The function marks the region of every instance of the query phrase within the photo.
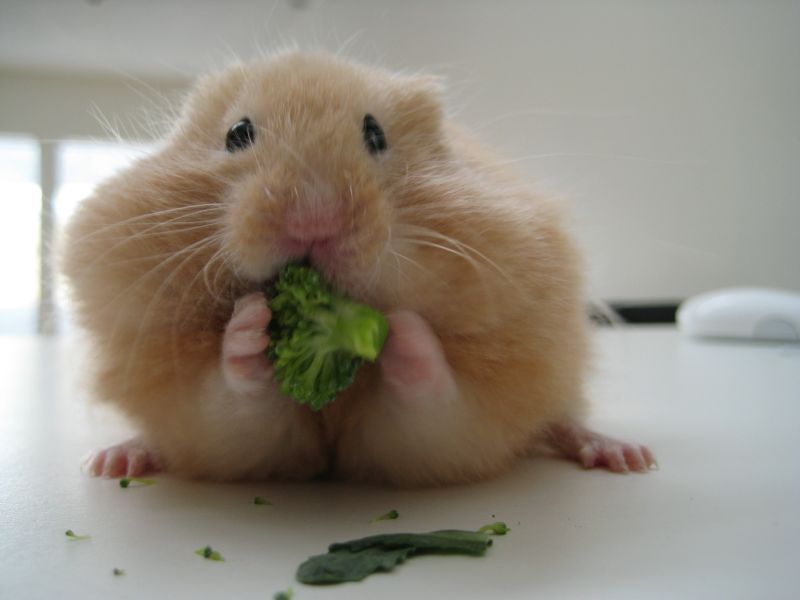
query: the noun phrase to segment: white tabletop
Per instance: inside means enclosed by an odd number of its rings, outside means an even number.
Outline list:
[[[271,598],[274,592],[293,586],[296,599],[519,598],[795,598],[800,592],[800,346],[701,343],[684,340],[672,328],[634,328],[597,333],[598,359],[591,390],[595,407],[591,425],[607,433],[648,443],[656,453],[662,470],[645,475],[618,476],[602,471],[584,471],[567,461],[545,458],[528,460],[502,478],[479,485],[422,491],[396,491],[335,483],[227,485],[182,481],[160,475],[155,486],[122,490],[115,481],[88,478],[78,469],[82,457],[94,447],[120,440],[125,428],[102,409],[89,407],[79,381],[74,341],[0,337],[0,599],[97,598]],[[481,558],[428,556],[413,559],[389,574],[377,574],[360,583],[317,588],[294,582],[295,568],[309,555],[324,552],[328,544],[376,533],[477,527],[501,519],[513,529]],[[209,544],[227,559],[219,564],[196,556],[193,551]],[[401,512],[399,520],[370,524],[370,519],[393,508]],[[64,531],[92,534],[89,541],[67,541]],[[275,506],[254,506],[256,494],[271,500]],[[126,570],[122,577],[111,574],[114,567]]]

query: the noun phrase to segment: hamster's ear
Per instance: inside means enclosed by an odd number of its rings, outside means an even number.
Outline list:
[[[444,114],[443,104],[444,86],[441,78],[434,76],[403,77],[397,81],[395,112],[397,119],[410,129],[421,128],[431,130],[439,130]]]

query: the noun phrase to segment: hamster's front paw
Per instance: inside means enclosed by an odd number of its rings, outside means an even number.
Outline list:
[[[418,401],[427,399],[448,401],[456,398],[457,390],[452,370],[445,357],[441,344],[428,323],[417,314],[409,311],[400,311],[387,315],[389,334],[379,359],[384,382],[393,392],[395,396],[402,400]]]
[[[226,328],[222,345],[222,369],[227,383],[234,391],[245,392],[261,389],[264,383],[272,379],[273,369],[265,353],[270,341],[265,329],[271,316],[264,293],[256,292],[241,297],[235,303],[233,314]]]
[[[160,471],[163,466],[161,461],[157,455],[145,446],[140,438],[134,438],[125,442],[96,451],[84,462],[84,468],[91,476],[101,476],[107,478],[114,478],[126,476],[139,476]]]

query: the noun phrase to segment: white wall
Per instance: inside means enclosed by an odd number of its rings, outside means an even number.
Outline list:
[[[94,13],[60,13],[68,3],[51,3],[49,12],[28,7],[47,3],[6,3],[0,17],[0,93],[0,131],[34,129],[42,137],[101,134],[86,110],[93,100],[106,115],[135,115],[133,106],[148,104],[119,77],[119,71],[143,76],[170,95],[182,84],[176,73],[187,74],[224,63],[231,49],[242,56],[292,38],[301,46],[314,45],[337,49],[355,33],[348,54],[397,68],[431,71],[445,75],[450,83],[450,100],[458,117],[514,159],[527,176],[567,197],[575,208],[577,230],[589,257],[591,292],[598,298],[635,300],[681,298],[707,289],[736,284],[770,285],[800,290],[798,226],[800,215],[800,2],[594,0],[550,2],[456,0],[395,2],[309,1],[307,11],[292,11],[282,2],[194,2],[191,14],[179,0],[170,0],[151,7],[140,3],[102,3]],[[55,49],[31,44],[25,51],[25,27],[39,27],[39,36],[61,46]],[[91,79],[33,74],[43,69],[93,72]]]

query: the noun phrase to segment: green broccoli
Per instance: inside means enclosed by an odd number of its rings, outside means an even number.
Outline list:
[[[274,286],[269,292],[268,302],[272,315],[269,327],[270,343],[267,353],[273,364],[281,392],[318,411],[334,399],[336,394],[350,385],[364,360],[375,361],[388,335],[388,322],[378,311],[336,293],[315,269],[299,264],[289,264],[282,269]]]

